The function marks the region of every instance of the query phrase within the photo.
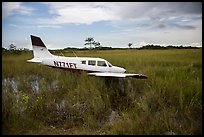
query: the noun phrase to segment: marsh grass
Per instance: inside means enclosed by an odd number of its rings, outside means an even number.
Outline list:
[[[102,51],[85,51],[75,52],[79,56],[100,57],[106,59],[114,65],[125,67],[129,73],[142,73],[147,75],[149,79],[121,79],[110,79],[88,76],[85,74],[78,74],[64,71],[33,63],[28,63],[25,61],[32,58],[32,54],[10,55],[2,55],[2,133],[5,134],[117,134],[197,134],[202,134],[202,49],[196,49],[194,50],[124,50]],[[63,54],[66,56],[75,56],[69,52]]]

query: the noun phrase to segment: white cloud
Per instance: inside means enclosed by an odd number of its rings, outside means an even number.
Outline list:
[[[29,15],[34,10],[33,8],[29,8],[25,6],[22,5],[21,2],[3,2],[2,5],[2,18],[4,18],[13,14],[17,13],[25,15]]]
[[[196,47],[202,47],[202,42],[192,42],[194,43],[190,43],[189,46]]]
[[[19,13],[25,15],[30,15],[33,11],[34,9],[33,8],[29,8],[24,6],[22,6],[16,11]]]
[[[37,33],[45,32],[51,28],[57,28],[52,33],[46,33],[47,37],[58,34],[67,36],[68,35],[73,35],[71,31],[75,29],[72,25],[64,25],[71,23],[77,25],[81,25],[83,24],[90,25],[96,22],[106,21],[107,29],[102,23],[87,27],[87,28],[82,28],[83,32],[78,34],[81,38],[86,37],[87,33],[93,35],[103,46],[122,47],[127,47],[128,42],[133,42],[133,44],[143,46],[149,44],[168,45],[167,43],[174,45],[178,45],[180,44],[185,45],[193,42],[193,45],[199,45],[198,41],[202,41],[202,4],[197,2],[193,3],[171,2],[161,2],[157,3],[153,2],[101,2],[55,2],[43,3],[43,6],[42,3],[28,4],[16,2],[4,2],[2,5],[2,18],[16,14],[16,18],[3,22],[4,27],[4,31],[13,34],[14,30],[22,32],[25,31]],[[69,45],[83,45],[83,39],[81,43],[76,43],[79,39],[75,39],[76,41],[70,41]],[[13,32],[11,32],[5,27],[12,27]],[[51,45],[51,48],[59,45],[56,41],[56,44]],[[64,41],[68,41],[67,38],[59,37]],[[20,15],[29,15],[32,17],[24,16],[17,16]],[[85,26],[76,26],[77,29]],[[63,28],[58,32],[58,28]],[[91,27],[90,31],[86,29]],[[69,27],[73,27],[68,31]],[[61,45],[65,45],[62,42]]]
[[[149,44],[151,44],[143,41],[139,43],[139,47],[145,46]]]
[[[19,28],[21,29],[22,27],[19,26],[14,24],[9,24],[10,27]]]
[[[192,15],[202,15],[201,10],[202,12],[202,7],[201,3],[195,2],[197,3],[193,3],[187,2],[188,3],[176,2],[135,2],[49,2],[47,3],[43,3],[49,6],[48,12],[52,15],[52,17],[48,16],[47,18],[38,18],[36,22],[39,25],[58,25],[71,23],[76,24],[85,24],[89,25],[95,22],[104,21],[121,21],[126,22],[130,21],[142,24],[144,22],[141,20],[149,20],[153,23],[166,22],[172,21],[173,22],[177,19],[181,17],[184,21],[186,20],[191,21]],[[2,6],[3,8],[3,18],[15,13],[24,14],[28,15],[32,13],[34,9],[26,6],[19,2],[4,2]],[[146,24],[151,25],[151,23]]]
[[[62,28],[62,26],[58,25],[37,25],[37,28]]]
[[[61,3],[46,3],[50,6],[50,10],[49,13],[57,15],[54,18],[50,19],[51,18],[45,19],[39,19],[40,24],[64,24],[68,23],[81,24],[91,24],[98,21],[104,21],[117,20],[119,19],[118,16],[113,13],[113,7],[111,7],[111,9],[109,4],[106,5],[105,3],[91,3],[87,2],[81,3],[82,2],[73,3],[71,2],[63,3],[59,2]]]
[[[82,24],[91,24],[95,22],[102,21],[115,21],[129,19],[129,20],[133,20],[139,17],[139,18],[143,17],[143,16],[148,10],[144,9],[142,10],[140,9],[145,8],[146,3],[140,3],[136,2],[132,3],[110,2],[79,2],[73,3],[75,2],[71,2],[61,3],[63,2],[58,3],[56,2],[54,3],[50,2],[52,3],[47,3],[50,7],[49,13],[56,15],[54,18],[41,19],[39,20],[41,24],[63,24],[67,23]]]
[[[146,18],[149,18],[153,20],[163,21],[166,20],[173,20],[177,18],[177,16],[181,15],[190,15],[201,14],[202,9],[202,5],[199,3],[194,3],[170,2],[157,2],[159,3],[151,2],[96,2],[64,2],[66,3],[61,2],[57,3],[58,2],[49,2],[45,4],[48,4],[50,8],[49,13],[57,15],[53,18],[41,19],[38,20],[38,23],[43,24],[63,24],[67,23],[82,24],[91,24],[95,22],[102,21],[106,21],[129,20],[138,20]]]
[[[13,11],[20,8],[20,2],[3,2],[2,5],[2,18],[4,18],[14,13],[13,12]]]

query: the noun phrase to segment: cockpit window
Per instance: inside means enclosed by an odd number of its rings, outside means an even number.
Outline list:
[[[80,62],[83,64],[86,64],[86,61],[85,60]]]
[[[92,65],[95,66],[96,65],[96,61],[94,60],[89,60],[88,63],[88,65]]]
[[[107,62],[109,67],[112,67],[112,65],[108,62]]]
[[[107,66],[105,61],[98,61],[97,64],[97,66],[101,66],[106,67]]]

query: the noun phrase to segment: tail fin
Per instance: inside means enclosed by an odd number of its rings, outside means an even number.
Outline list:
[[[35,37],[37,36],[30,35],[31,37],[32,45],[33,49],[34,59],[38,59],[39,60],[41,58],[51,57],[53,56],[48,50],[44,44],[40,37]]]

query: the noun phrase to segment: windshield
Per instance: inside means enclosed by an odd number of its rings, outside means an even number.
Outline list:
[[[109,67],[111,67],[113,66],[108,62],[107,63]]]

